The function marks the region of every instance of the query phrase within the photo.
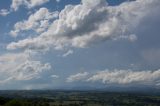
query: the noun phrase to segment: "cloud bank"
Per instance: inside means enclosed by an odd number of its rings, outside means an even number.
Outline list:
[[[141,84],[151,84],[155,85],[159,83],[160,81],[160,70],[150,71],[144,70],[146,71],[140,71],[124,70],[114,70],[110,71],[108,70],[104,70],[106,71],[101,71],[94,75],[88,79],[86,80],[89,81],[93,82],[98,81],[102,81],[102,83],[107,84],[132,84],[136,83]]]
[[[134,84],[132,85],[136,84],[151,85],[159,85],[160,81],[160,69],[153,71],[146,70],[142,71],[125,70],[109,70],[107,69],[103,71],[99,71],[95,74],[91,74],[90,72],[90,74],[86,72],[82,73],[77,73],[79,74],[72,75],[67,78],[67,82],[75,82],[79,81],[86,82],[97,82],[105,84],[105,85],[110,84],[118,84],[125,85]]]

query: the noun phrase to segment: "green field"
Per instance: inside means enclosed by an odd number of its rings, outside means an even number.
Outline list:
[[[7,93],[0,93],[2,97],[0,97],[0,106],[160,106],[160,96],[156,95],[147,94],[131,93],[118,93],[110,92],[86,91],[41,91],[19,91],[13,92],[14,91]]]

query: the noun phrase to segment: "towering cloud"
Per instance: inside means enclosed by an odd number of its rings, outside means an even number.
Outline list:
[[[107,0],[94,0],[82,0],[81,4],[75,5],[68,5],[60,12],[59,17],[57,20],[53,21],[43,33],[36,37],[31,38],[18,41],[19,42],[13,42],[6,47],[9,49],[13,49],[24,48],[22,49],[30,48],[34,48],[34,50],[39,49],[41,45],[43,47],[58,49],[61,49],[65,47],[78,47],[82,48],[87,46],[96,42],[104,41],[109,39],[126,38],[132,41],[136,40],[137,38],[133,30],[135,30],[140,24],[141,20],[149,15],[150,15],[151,11],[157,11],[159,7],[160,3],[160,1],[158,0],[138,0],[130,2],[125,2],[119,5],[115,6],[109,6],[106,1]],[[38,41],[43,42],[43,44],[37,43],[36,42]]]

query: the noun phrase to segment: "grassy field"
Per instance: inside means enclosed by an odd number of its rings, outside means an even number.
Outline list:
[[[160,106],[160,96],[158,95],[145,94],[133,93],[120,93],[96,91],[14,91],[6,93],[1,92],[0,95],[1,96],[0,99],[0,106]]]

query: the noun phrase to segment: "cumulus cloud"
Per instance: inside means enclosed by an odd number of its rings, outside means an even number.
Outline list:
[[[160,80],[160,69],[153,71],[146,71],[148,70],[143,71],[139,71],[125,70],[111,70],[99,71],[98,73],[87,79],[87,81],[91,82],[95,82],[99,81],[105,84],[124,84],[122,85],[127,84],[147,84],[156,85]]]
[[[103,71],[97,71],[97,73],[96,74],[90,73],[90,74],[87,72],[82,73],[78,73],[74,75],[70,75],[67,79],[67,82],[77,82],[79,81],[91,83],[90,82],[98,83],[96,82],[101,83],[108,85],[106,84],[111,84],[128,85],[140,84],[143,85],[151,85],[158,86],[160,81],[160,69],[152,71],[152,70],[135,71],[133,70],[119,70],[117,69],[113,70],[109,70],[107,69]]]
[[[8,45],[7,48],[7,49],[12,50],[19,48],[25,48],[23,49],[27,48],[31,50],[42,51],[40,52],[44,51],[48,51],[49,49],[49,47],[48,42],[44,41],[43,42],[42,44],[42,40],[37,38],[38,39],[32,39],[32,41],[29,37],[28,39],[25,39],[21,41],[20,40],[18,46],[17,43],[13,42]]]
[[[49,2],[49,0],[12,0],[11,9],[14,9],[12,10],[17,11],[18,10],[20,6],[26,6],[28,8],[33,8],[33,7],[41,5],[47,2]]]
[[[21,32],[23,31],[27,31],[32,30],[38,33],[42,33],[44,31],[49,27],[50,23],[51,20],[56,18],[58,17],[58,13],[57,11],[53,12],[48,12],[50,11],[46,8],[41,8],[33,14],[30,15],[28,19],[29,20],[24,20],[16,23],[14,26],[14,30],[11,31],[10,34],[15,37]]]
[[[9,14],[14,11],[16,11],[22,6],[24,6],[29,9],[34,8],[34,7],[42,5],[50,1],[51,0],[12,0],[12,2],[10,6],[10,9],[9,10],[5,9],[1,9],[0,11],[0,15],[3,16],[5,16]],[[56,0],[56,2],[60,2],[60,0]]]
[[[51,67],[49,63],[46,63],[44,64],[39,61],[32,60],[29,55],[28,53],[10,53],[2,55],[0,57],[0,83],[5,83],[12,80],[17,80],[21,81],[35,79],[40,77],[40,73],[41,73],[46,70],[49,70]]]
[[[126,39],[126,38],[130,40],[131,41],[135,41],[137,38],[135,34],[133,32],[134,29],[140,27],[139,22],[145,17],[149,15],[150,15],[151,11],[155,9],[155,11],[159,9],[160,1],[158,0],[138,0],[130,2],[128,1],[116,6],[109,6],[106,1],[107,0],[81,0],[81,4],[75,5],[67,5],[61,12],[60,11],[59,18],[54,21],[53,22],[47,29],[48,29],[38,36],[37,37],[21,40],[17,42],[13,42],[6,47],[9,49],[16,49],[21,48],[25,49],[32,48],[35,50],[40,48],[40,46],[44,47],[57,49],[61,49],[67,46],[71,47],[75,47],[82,48],[94,43],[104,41],[109,39],[113,39],[121,37]],[[36,42],[38,41],[43,42],[43,44],[39,43]],[[123,37],[126,36],[128,37]]]
[[[87,77],[89,73],[88,72],[84,72],[82,73],[78,73],[74,75],[70,75],[67,79],[67,82],[73,82],[78,81],[82,81]]]

